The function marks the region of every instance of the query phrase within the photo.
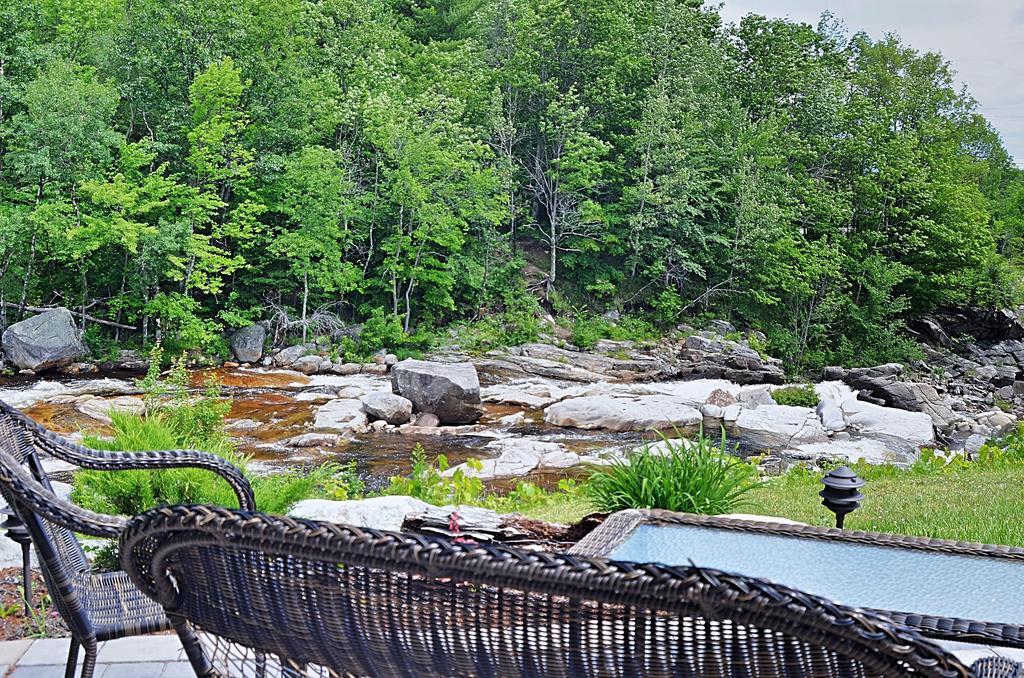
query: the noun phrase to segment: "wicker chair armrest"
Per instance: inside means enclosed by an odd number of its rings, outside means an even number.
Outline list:
[[[0,480],[5,486],[4,494],[11,494],[8,498],[45,519],[75,532],[101,538],[117,538],[127,523],[127,519],[122,516],[114,516],[96,513],[80,507],[58,496],[32,476],[30,472],[0,447]]]
[[[153,470],[179,468],[195,468],[204,469],[219,475],[231,486],[239,501],[239,509],[255,510],[256,506],[251,485],[238,467],[223,458],[211,453],[194,450],[172,450],[129,452],[96,450],[75,444],[44,429],[38,433],[37,444],[50,455],[85,469],[110,471],[129,470]]]

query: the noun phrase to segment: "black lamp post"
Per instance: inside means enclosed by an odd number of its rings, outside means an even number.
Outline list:
[[[846,466],[842,466],[826,474],[821,481],[825,486],[819,494],[823,499],[822,504],[836,515],[836,524],[837,528],[843,528],[845,515],[860,507],[859,502],[864,499],[864,495],[859,492],[859,488],[863,487],[865,482]]]
[[[5,506],[0,510],[0,514],[6,517],[0,527],[6,530],[6,537],[21,545],[23,560],[23,587],[26,617],[31,617],[32,611],[32,585],[30,565],[30,553],[31,539],[27,528],[10,506]]]

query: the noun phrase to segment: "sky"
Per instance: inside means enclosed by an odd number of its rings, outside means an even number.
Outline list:
[[[894,32],[900,35],[905,43],[920,51],[939,51],[950,62],[979,104],[980,110],[1000,133],[1009,151],[1019,166],[1024,167],[1024,0],[724,0],[723,18],[730,23],[751,12],[774,17],[784,17],[816,25],[821,14],[827,10],[842,20],[851,33],[863,30],[875,39],[887,32]]]

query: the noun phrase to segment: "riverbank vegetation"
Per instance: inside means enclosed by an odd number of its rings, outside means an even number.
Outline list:
[[[944,304],[1002,305],[1018,298],[1018,253],[1024,229],[1024,179],[941,55],[917,52],[892,35],[876,39],[848,31],[827,15],[818,27],[755,16],[730,26],[699,0],[644,0],[630,3],[575,0],[276,0],[82,0],[12,0],[0,8],[0,314],[9,323],[30,307],[61,305],[75,309],[94,348],[163,339],[168,348],[224,351],[223,332],[265,318],[301,338],[372,318],[388,329],[388,348],[418,347],[454,323],[489,322],[479,341],[518,342],[535,337],[546,314],[579,319],[574,339],[583,345],[613,332],[593,319],[607,311],[626,312],[655,330],[718,316],[765,333],[768,351],[798,367],[885,362],[911,350],[903,331],[907,318]]]

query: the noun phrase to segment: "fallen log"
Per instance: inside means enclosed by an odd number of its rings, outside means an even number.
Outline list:
[[[98,324],[133,331],[140,331],[135,327],[95,317],[88,314],[84,314],[81,310],[67,309],[74,315],[84,316],[85,320]],[[57,307],[46,307],[22,306],[16,303],[4,301],[0,302],[4,307],[11,308],[15,308],[36,313],[40,313],[52,310]]]

